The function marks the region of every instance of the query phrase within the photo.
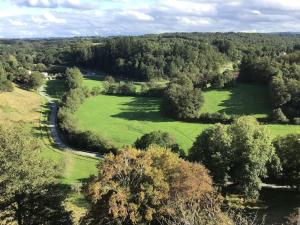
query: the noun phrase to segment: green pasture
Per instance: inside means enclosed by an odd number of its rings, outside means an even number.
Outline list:
[[[159,111],[160,100],[156,98],[132,97],[108,96],[103,95],[99,96],[93,97],[87,99],[75,114],[75,115],[78,120],[80,128],[84,130],[92,130],[102,135],[106,138],[110,140],[119,147],[133,144],[136,139],[146,133],[156,130],[160,130],[171,133],[183,149],[187,150],[191,147],[196,137],[206,128],[213,125],[209,124],[188,123],[176,121],[162,117]],[[273,136],[284,135],[289,133],[300,132],[300,126],[286,125],[268,125]],[[253,115],[258,115],[258,113],[253,112]],[[253,105],[253,110],[256,108]]]
[[[213,113],[217,112],[221,113],[225,113],[229,115],[251,115],[257,118],[267,117],[271,112],[271,107],[268,92],[265,87],[261,86],[244,84],[239,84],[236,86],[228,89],[216,90],[210,90],[204,92],[204,99],[205,101],[200,113],[210,112],[208,113]]]

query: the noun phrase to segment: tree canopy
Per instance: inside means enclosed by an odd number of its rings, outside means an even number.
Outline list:
[[[70,213],[66,212],[62,204],[63,198],[62,193],[57,191],[56,184],[56,172],[57,168],[51,162],[40,159],[40,152],[38,143],[28,130],[24,129],[24,125],[20,124],[12,127],[6,127],[0,126],[0,220],[8,222],[16,222],[20,225],[56,224],[71,224]]]
[[[82,224],[102,224],[106,223],[113,224],[149,224],[159,221],[161,217],[167,216],[173,210],[168,206],[171,202],[175,203],[181,200],[188,201],[193,199],[201,202],[205,197],[213,196],[214,190],[210,176],[209,178],[208,172],[202,165],[189,163],[181,159],[175,154],[164,148],[152,146],[146,151],[139,151],[133,148],[122,149],[117,155],[107,155],[99,166],[99,170],[97,176],[90,181],[87,194],[91,202],[91,208],[84,220]]]
[[[276,156],[274,148],[272,144],[272,138],[267,128],[259,125],[255,118],[249,117],[241,117],[234,121],[234,123],[229,126],[218,124],[211,128],[209,128],[199,135],[189,153],[189,160],[196,161],[203,163],[212,173],[213,177],[218,184],[225,185],[228,180],[238,185],[239,193],[243,195],[247,198],[254,198],[258,197],[260,186],[262,182],[261,179],[267,176],[267,166]]]

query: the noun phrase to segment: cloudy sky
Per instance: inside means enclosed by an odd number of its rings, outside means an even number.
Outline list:
[[[258,32],[300,31],[300,0],[0,0],[0,38],[33,37],[52,37],[83,36],[98,35],[102,36],[117,35],[133,35],[151,33],[174,32],[188,32],[192,31],[201,32],[212,32],[216,31],[223,32],[227,31]]]

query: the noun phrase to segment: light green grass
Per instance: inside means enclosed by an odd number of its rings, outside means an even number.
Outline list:
[[[201,108],[201,113],[210,112],[208,113],[221,112],[231,115],[237,114],[238,115],[251,115],[257,118],[267,117],[271,112],[271,106],[267,89],[262,86],[242,84],[238,84],[238,85],[234,87],[229,89],[217,90],[210,90],[204,92],[204,96],[205,102],[202,109]]]
[[[88,98],[76,113],[75,115],[79,122],[82,129],[87,130],[92,130],[101,134],[105,137],[112,140],[117,146],[129,145],[133,144],[136,139],[146,133],[156,130],[160,130],[168,132],[175,136],[177,141],[184,149],[188,149],[192,144],[198,134],[210,125],[179,122],[161,117],[159,110],[159,99],[150,98],[134,97],[101,96],[100,96]]]
[[[84,130],[92,130],[102,135],[106,138],[113,141],[117,146],[132,145],[136,139],[146,133],[156,130],[161,130],[172,134],[183,149],[188,150],[192,145],[198,135],[206,128],[213,125],[209,124],[204,124],[188,123],[176,121],[162,117],[159,111],[160,100],[154,98],[132,97],[106,96],[95,96],[87,99],[75,114],[75,115],[78,120],[80,128]],[[284,135],[290,133],[300,132],[300,126],[272,125],[268,125],[273,136]]]

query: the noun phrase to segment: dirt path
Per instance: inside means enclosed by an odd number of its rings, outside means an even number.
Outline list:
[[[103,157],[103,156],[97,153],[88,152],[86,151],[78,150],[71,148],[64,143],[60,137],[58,130],[57,123],[57,114],[58,108],[57,104],[54,99],[47,95],[46,91],[45,90],[45,85],[43,85],[38,89],[38,93],[42,96],[48,101],[50,109],[49,122],[49,126],[51,133],[51,135],[54,141],[60,150],[64,151],[83,156],[94,158],[99,158]]]

